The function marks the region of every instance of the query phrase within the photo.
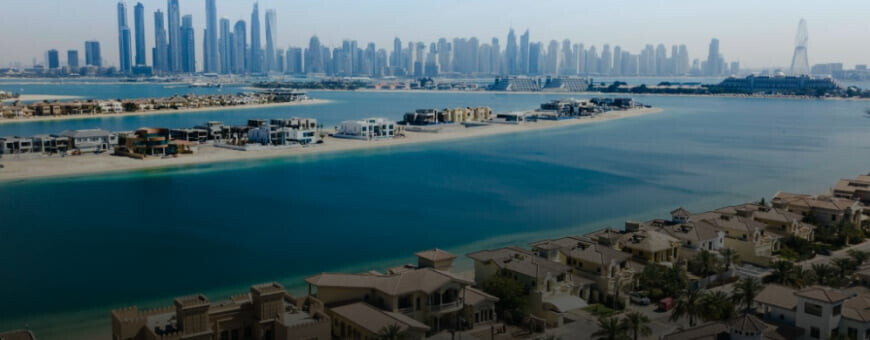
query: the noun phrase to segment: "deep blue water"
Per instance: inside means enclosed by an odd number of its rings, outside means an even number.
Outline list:
[[[438,246],[462,254],[475,249],[527,243],[535,239],[585,231],[606,226],[620,227],[625,220],[662,217],[678,205],[697,211],[769,197],[777,191],[820,192],[833,185],[837,179],[870,171],[870,120],[863,115],[869,102],[650,96],[637,99],[666,110],[661,114],[553,130],[355,152],[205,165],[96,176],[0,183],[0,302],[0,330],[30,325],[41,338],[68,338],[67,328],[109,328],[109,308],[130,305],[169,304],[174,297],[200,292],[212,295],[245,290],[249,284],[277,280],[291,287],[300,287],[302,277],[324,271],[367,270],[407,262],[414,251]],[[0,135],[42,133],[86,126],[116,130],[144,126],[189,126],[209,119],[237,123],[253,117],[313,116],[328,124],[349,118],[374,115],[396,118],[412,108],[489,105],[498,111],[533,108],[542,101],[560,96],[426,93],[371,93],[317,92],[315,97],[333,100],[325,105],[91,120],[0,125]]]

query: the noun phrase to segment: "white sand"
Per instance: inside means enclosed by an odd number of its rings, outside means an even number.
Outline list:
[[[0,124],[8,123],[23,122],[57,121],[82,119],[119,117],[130,116],[144,116],[166,114],[182,114],[234,110],[245,110],[272,107],[281,107],[303,105],[311,105],[328,103],[328,100],[316,99],[307,99],[309,100],[281,103],[257,104],[247,105],[206,107],[202,108],[175,110],[162,110],[122,113],[111,113],[89,114],[54,116],[35,116],[24,118],[0,118]]]
[[[5,165],[0,171],[0,181],[66,176],[160,168],[164,167],[258,159],[289,157],[301,155],[356,150],[372,149],[391,146],[425,143],[531,131],[552,128],[603,122],[611,120],[634,117],[661,112],[659,108],[645,108],[625,111],[613,111],[590,118],[575,119],[556,121],[540,121],[518,125],[500,124],[493,124],[489,126],[469,128],[455,128],[437,133],[427,133],[405,132],[405,137],[395,138],[390,140],[368,141],[327,137],[322,144],[301,148],[263,150],[259,151],[237,151],[219,148],[209,145],[200,145],[197,154],[175,158],[139,160],[106,154],[62,157],[58,156],[44,157],[24,160],[5,158],[0,158],[0,164]]]
[[[69,100],[77,99],[81,98],[77,96],[61,95],[50,95],[30,94],[25,95],[21,95],[17,98],[12,98],[3,100],[4,103],[9,103],[17,101],[40,101]]]

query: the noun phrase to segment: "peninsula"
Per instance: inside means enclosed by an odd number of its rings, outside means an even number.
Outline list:
[[[28,158],[19,158],[14,155],[4,155],[0,160],[0,181],[71,176],[161,168],[212,163],[299,156],[305,155],[395,147],[405,145],[444,142],[462,139],[526,132],[604,122],[612,120],[636,117],[661,112],[661,109],[640,106],[624,110],[613,110],[589,116],[567,119],[540,119],[521,122],[495,122],[465,125],[453,124],[437,127],[437,131],[422,129],[400,129],[395,138],[367,139],[340,137],[333,131],[322,131],[322,143],[316,143],[277,148],[262,148],[246,151],[228,144],[197,144],[195,153],[176,157],[141,159],[114,156],[104,153],[62,157],[58,155]],[[523,116],[523,113],[498,114],[496,119],[508,120]],[[183,148],[188,148],[189,142],[185,142]]]

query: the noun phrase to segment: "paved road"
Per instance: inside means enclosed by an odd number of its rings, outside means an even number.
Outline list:
[[[866,252],[870,252],[870,239],[868,239],[863,242],[843,249],[832,252],[832,256],[827,256],[818,254],[813,258],[800,263],[805,269],[809,268],[814,264],[818,264],[822,263],[826,264],[830,264],[834,258],[843,257],[848,257],[847,250],[853,249],[862,251]]]

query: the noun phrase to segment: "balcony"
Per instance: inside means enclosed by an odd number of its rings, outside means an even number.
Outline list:
[[[463,306],[460,300],[456,300],[456,301],[445,303],[438,305],[429,305],[429,311],[433,313],[444,313],[451,312],[457,310]]]

